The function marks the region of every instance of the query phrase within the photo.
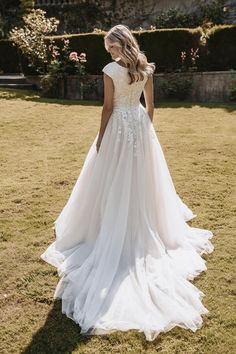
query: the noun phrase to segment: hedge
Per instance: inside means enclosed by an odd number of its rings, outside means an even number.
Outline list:
[[[214,71],[223,70],[236,69],[236,26],[217,26],[212,28],[208,42],[207,48],[208,52],[206,58],[205,65],[209,71]]]
[[[236,26],[225,25],[223,26],[216,26],[211,29],[209,38],[206,47],[200,46],[200,40],[201,32],[200,28],[192,29],[166,29],[139,31],[133,32],[139,43],[142,51],[146,54],[148,61],[156,63],[156,72],[172,71],[180,68],[181,64],[180,55],[181,51],[188,51],[192,48],[200,47],[200,56],[198,64],[199,70],[206,71],[236,69]],[[100,74],[104,65],[112,60],[110,56],[106,51],[104,47],[104,31],[99,33],[87,33],[52,37],[60,45],[62,37],[70,39],[70,46],[73,51],[84,52],[87,54],[87,59],[86,68],[88,73],[93,74]],[[0,71],[13,73],[19,71],[21,66],[24,73],[32,73],[32,69],[27,68],[27,61],[25,57],[18,54],[16,48],[12,46],[11,41],[2,40],[0,43]]]
[[[181,67],[181,59],[180,57],[181,51],[186,51],[193,47],[193,48],[197,48],[199,46],[199,42],[201,35],[200,29],[181,29],[164,29],[141,32],[134,34],[140,44],[140,48],[144,51],[148,59],[148,61],[152,61],[156,63],[156,72],[172,71]]]
[[[21,71],[20,64],[20,59],[19,57],[17,48],[11,44],[12,43],[8,40],[1,40],[0,43],[0,72],[7,73],[18,73]]]

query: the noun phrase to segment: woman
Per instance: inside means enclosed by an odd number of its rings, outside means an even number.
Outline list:
[[[160,332],[165,332],[176,326],[182,327],[194,331],[201,327],[203,321],[201,315],[209,312],[201,301],[204,294],[189,281],[207,269],[202,254],[212,252],[214,248],[210,241],[213,235],[210,231],[189,226],[186,222],[196,216],[182,201],[177,194],[160,145],[152,123],[154,107],[153,100],[153,76],[155,64],[149,63],[128,27],[123,25],[117,25],[110,29],[104,39],[105,48],[111,54],[113,61],[104,66],[104,102],[99,132],[90,148],[79,176],[67,203],[54,223],[56,239],[41,256],[42,259],[56,267],[61,278],[55,290],[54,298],[62,299],[62,312],[81,326],[81,333],[86,335],[105,334],[118,330],[125,331],[133,328],[144,333],[148,341],[154,340]],[[145,109],[139,100],[143,91],[145,100]]]

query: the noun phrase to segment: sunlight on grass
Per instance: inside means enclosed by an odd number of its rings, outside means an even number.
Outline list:
[[[236,210],[234,206],[233,178],[235,155],[235,132],[236,106],[223,104],[207,105],[194,103],[160,102],[155,108],[154,126],[161,143],[178,193],[199,217],[190,222],[191,225],[208,229],[214,233],[213,243],[216,248],[212,254],[203,256],[207,261],[208,270],[192,282],[206,294],[203,302],[210,312],[204,316],[204,326],[195,333],[179,328],[175,328],[169,332],[161,335],[153,342],[146,342],[143,334],[134,330],[89,338],[80,335],[78,325],[61,313],[61,303],[52,299],[58,277],[55,269],[41,260],[40,255],[54,239],[53,223],[65,204],[78,177],[85,158],[99,128],[102,106],[101,102],[86,102],[55,100],[42,100],[36,92],[4,90],[0,90],[0,116],[1,138],[0,148],[1,166],[1,205],[0,209],[1,285],[0,298],[2,319],[0,352],[5,353],[98,353],[135,353],[194,354],[234,354],[234,322],[233,300],[235,293],[233,285],[233,270],[235,250],[233,246],[234,236],[234,219]]]

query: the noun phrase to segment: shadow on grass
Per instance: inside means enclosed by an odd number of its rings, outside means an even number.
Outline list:
[[[46,320],[43,327],[39,329],[37,333],[33,335],[31,342],[21,353],[24,354],[65,354],[70,353],[81,344],[86,344],[90,340],[91,336],[85,336],[80,334],[80,326],[61,312],[61,300],[56,300],[51,311],[50,311]]]
[[[80,100],[57,99],[55,98],[48,98],[40,97],[40,93],[38,91],[34,91],[15,89],[0,89],[0,99],[12,100],[17,99],[34,102],[41,103],[57,104],[62,105],[66,105],[70,106],[72,105],[93,106],[102,106],[104,102],[100,101]]]
[[[13,89],[0,89],[0,98],[9,100],[14,99],[18,99],[40,103],[57,104],[61,105],[65,105],[72,106],[70,105],[93,106],[102,106],[104,101],[79,100],[56,99],[52,98],[45,98],[41,97],[38,91],[19,90]],[[236,102],[226,102],[228,103],[220,102],[205,103],[203,102],[179,101],[175,100],[169,100],[167,101],[160,101],[155,104],[155,108],[173,108],[173,109],[182,107],[187,108],[191,108],[195,106],[203,107],[211,109],[212,108],[221,108],[225,110],[230,113],[236,111]],[[145,106],[143,96],[142,95],[141,101]]]
[[[155,104],[155,108],[183,108],[181,107],[187,108],[191,108],[195,106],[197,106],[211,109],[211,108],[215,109],[216,108],[221,108],[230,113],[236,111],[236,103],[230,102],[226,103],[220,102],[214,102],[208,103],[200,102],[180,101],[161,101]]]

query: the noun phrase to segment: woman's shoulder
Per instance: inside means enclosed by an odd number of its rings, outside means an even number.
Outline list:
[[[113,62],[110,62],[103,67],[102,71],[106,74],[110,76],[112,78],[114,78],[114,76],[116,72],[116,64],[113,60]]]
[[[108,68],[113,68],[115,63],[114,61],[107,63],[103,68],[103,69]]]

